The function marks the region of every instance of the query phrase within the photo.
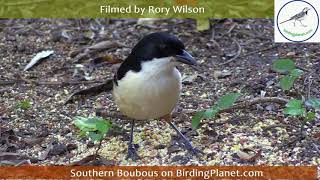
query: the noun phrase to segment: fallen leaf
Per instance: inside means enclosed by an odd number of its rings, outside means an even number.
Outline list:
[[[108,55],[104,56],[98,57],[90,61],[90,65],[91,64],[95,66],[101,66],[105,64],[115,64],[122,63],[123,61],[122,59],[116,58],[110,55]]]
[[[224,78],[230,76],[231,76],[232,72],[231,74],[231,71],[227,70],[222,70],[224,71],[216,70],[218,71],[214,71],[213,76],[216,78],[214,79]]]
[[[112,41],[104,41],[100,42],[91,46],[88,47],[88,49],[93,50],[101,50],[113,48],[119,47],[120,45],[119,43]]]
[[[43,51],[37,54],[28,64],[24,69],[23,71],[26,71],[32,67],[37,63],[39,62],[39,60],[43,59],[48,57],[54,53],[54,51],[50,50],[46,51]]]
[[[194,81],[198,76],[198,74],[196,73],[192,75],[189,75],[183,74],[182,79],[182,83],[185,84],[191,84],[193,81],[194,83]]]
[[[288,51],[287,56],[295,56],[297,54],[294,52],[289,52]]]
[[[261,153],[262,151],[260,148],[258,151],[254,151],[254,150],[247,148],[243,148],[245,149],[240,149],[240,150],[236,152],[237,156],[241,159],[240,160],[247,162],[253,162],[260,158],[261,157]]]
[[[100,165],[101,167],[101,165],[108,166],[114,166],[118,164],[116,161],[112,160],[108,160],[103,157],[102,157],[98,155],[90,155],[82,159],[71,164],[71,166],[96,166]]]
[[[158,20],[160,19],[157,18],[139,18],[137,22],[138,25],[152,25]]]
[[[31,164],[32,161],[34,163],[38,161],[38,159],[27,157],[29,156],[22,155],[17,153],[5,152],[0,152],[0,165],[5,165],[18,166],[27,163],[27,164]]]

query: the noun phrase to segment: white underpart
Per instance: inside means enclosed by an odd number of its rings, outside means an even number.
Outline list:
[[[118,81],[118,86],[114,85],[113,93],[115,101],[121,112],[127,116],[139,120],[146,120],[161,117],[172,112],[178,101],[181,90],[181,74],[176,68],[176,63],[170,58],[161,58],[159,59],[155,59],[142,63],[142,69],[138,72],[130,71],[126,73],[125,77]]]

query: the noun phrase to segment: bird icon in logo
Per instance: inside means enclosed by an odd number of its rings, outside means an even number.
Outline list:
[[[310,9],[311,8],[305,7],[301,12],[296,14],[296,15],[293,16],[289,19],[280,23],[281,24],[282,24],[289,21],[293,21],[294,27],[296,24],[295,25],[296,21],[299,21],[301,25],[301,26],[305,27],[308,25],[305,25],[302,23],[303,19],[304,21]]]

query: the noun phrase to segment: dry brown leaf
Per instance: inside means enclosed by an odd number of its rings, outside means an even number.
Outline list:
[[[91,46],[88,47],[88,49],[93,50],[101,50],[113,48],[119,47],[120,45],[119,43],[112,41],[104,41],[100,42]]]
[[[257,151],[247,148],[243,148],[245,149],[242,149],[236,152],[237,156],[241,159],[240,160],[247,162],[253,162],[260,158],[261,156],[261,154],[262,150],[260,149]]]

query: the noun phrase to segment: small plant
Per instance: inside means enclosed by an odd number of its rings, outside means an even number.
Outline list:
[[[218,112],[224,109],[230,108],[237,100],[240,96],[242,94],[238,93],[229,93],[229,94],[222,96],[218,101],[212,108],[202,111],[197,112],[195,116],[192,119],[192,128],[194,129],[198,128],[199,125],[201,120],[204,118],[210,119],[215,117]]]
[[[80,130],[80,136],[82,137],[86,136],[91,140],[95,142],[99,142],[99,146],[97,149],[96,154],[97,154],[101,146],[101,144],[107,134],[109,130],[112,126],[111,122],[106,120],[102,118],[96,117],[90,117],[88,118],[77,116],[74,121],[75,126],[79,128]]]
[[[297,117],[301,119],[301,126],[306,125],[304,124],[308,121],[312,121],[316,119],[316,111],[320,110],[320,99],[314,98],[310,98],[309,100],[305,101],[305,103],[304,104],[302,100],[293,99],[289,101],[286,105],[286,107],[283,112],[288,115],[291,116]],[[308,111],[306,107],[310,107]]]
[[[313,120],[317,117],[315,112],[319,109],[320,109],[320,100],[315,98],[311,98],[305,102],[301,100],[293,99],[289,101],[286,105],[286,107],[283,112],[288,115],[291,116],[295,116],[303,119],[303,125],[307,121]],[[304,72],[301,70],[296,68],[294,63],[292,60],[288,59],[280,59],[273,62],[272,69],[277,72],[282,73],[287,73],[287,75],[286,75],[280,79],[280,85],[281,89],[285,90],[289,90],[293,87],[295,80]],[[306,106],[311,107],[312,110],[307,111]]]
[[[26,110],[30,108],[31,108],[31,102],[28,100],[23,100],[19,102],[18,101],[17,108],[21,109]]]
[[[301,70],[296,68],[294,63],[292,60],[288,59],[281,59],[274,61],[272,65],[272,69],[277,72],[282,73],[287,73],[287,75],[283,76],[280,80],[280,85],[281,89],[285,90],[289,90],[293,87],[295,80],[304,72]]]

